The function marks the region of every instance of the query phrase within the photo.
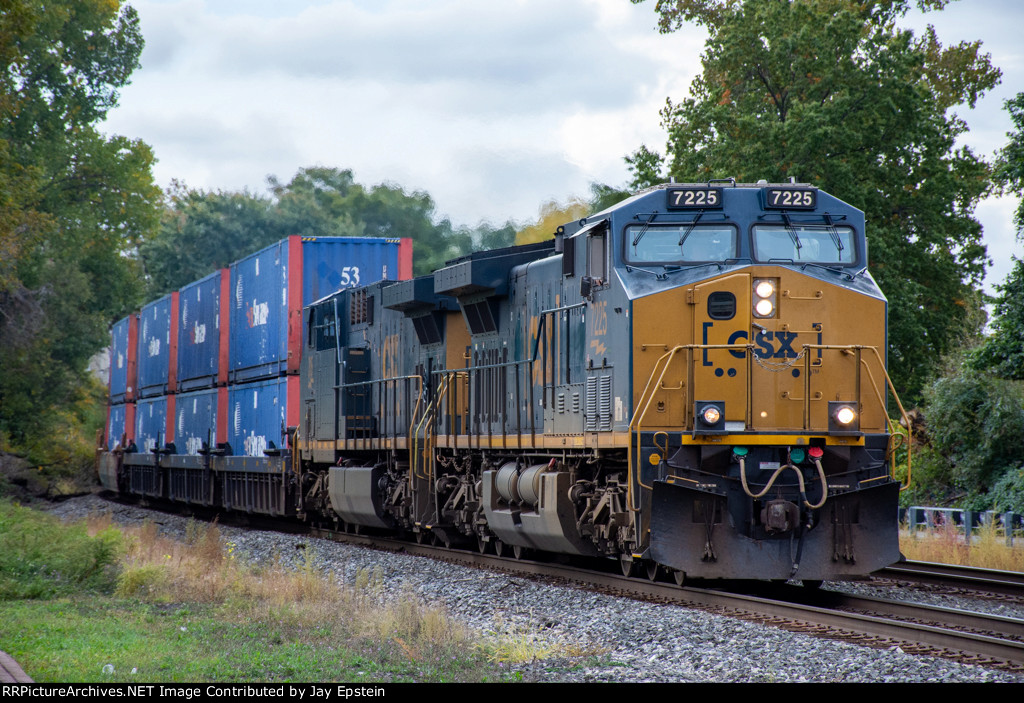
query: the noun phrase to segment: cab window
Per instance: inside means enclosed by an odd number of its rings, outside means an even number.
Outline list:
[[[782,225],[757,225],[753,229],[755,259],[760,262],[786,261],[823,264],[828,265],[853,265],[856,260],[856,250],[853,231],[851,227],[835,227],[799,225],[786,226]]]
[[[625,260],[629,263],[675,265],[701,262],[722,261],[738,257],[737,234],[735,228],[728,226],[657,225],[653,226],[634,225],[626,229],[626,249]]]

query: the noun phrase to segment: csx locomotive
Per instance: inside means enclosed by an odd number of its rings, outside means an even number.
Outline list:
[[[887,302],[869,273],[863,213],[813,186],[802,184],[741,184],[731,181],[655,186],[598,213],[560,227],[552,241],[466,255],[427,276],[340,290],[305,307],[298,406],[289,446],[235,461],[212,448],[191,466],[156,452],[143,461],[180,500],[286,515],[341,529],[385,530],[519,556],[529,549],[620,560],[624,571],[700,578],[801,579],[806,582],[862,576],[899,560],[896,517],[899,482],[892,477],[893,444],[886,407],[890,386],[885,367]],[[130,490],[134,453],[114,456],[121,490]]]

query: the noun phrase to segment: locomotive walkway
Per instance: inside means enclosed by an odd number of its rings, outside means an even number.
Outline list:
[[[0,651],[0,683],[35,683],[9,655],[4,652]]]

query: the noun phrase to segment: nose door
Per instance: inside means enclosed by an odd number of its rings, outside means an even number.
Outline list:
[[[692,299],[694,307],[694,321],[693,340],[698,345],[693,354],[693,380],[691,400],[698,404],[704,401],[725,402],[724,413],[727,429],[734,431],[744,429],[747,423],[748,385],[747,352],[741,348],[709,348],[747,345],[751,331],[751,280],[749,274],[736,274],[695,286]]]

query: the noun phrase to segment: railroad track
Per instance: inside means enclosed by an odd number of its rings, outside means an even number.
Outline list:
[[[521,559],[515,560],[475,552],[315,529],[315,536],[392,550],[533,578],[547,578],[614,595],[697,608],[819,636],[835,638],[875,647],[897,646],[909,653],[936,656],[1018,672],[1024,671],[1024,620],[970,612],[950,608],[790,586],[765,584],[745,593],[707,584],[678,586],[667,580],[656,581],[596,570],[590,567]]]
[[[620,575],[617,563],[596,560],[598,567],[606,566],[615,572],[596,569],[594,560],[582,565],[507,558],[473,551],[310,527],[309,535],[367,547],[407,553],[526,577],[550,579],[614,595],[697,608],[813,635],[844,640],[879,648],[897,646],[909,653],[930,655],[1017,672],[1024,671],[1024,620],[969,612],[950,608],[758,582],[744,584],[748,592],[726,589],[737,584],[726,582],[692,582],[681,588],[667,578],[655,580]],[[902,564],[877,574],[884,579],[938,579],[940,573],[954,574],[959,570],[937,565]],[[972,584],[983,584],[986,592],[996,587],[991,581],[1013,581],[973,574],[975,580],[959,581],[959,589],[972,590]],[[290,532],[307,532],[299,525],[272,528]]]
[[[875,577],[897,581],[908,581],[974,592],[981,592],[1024,599],[1024,573],[924,562],[912,562],[908,561],[895,564],[874,574]]]

